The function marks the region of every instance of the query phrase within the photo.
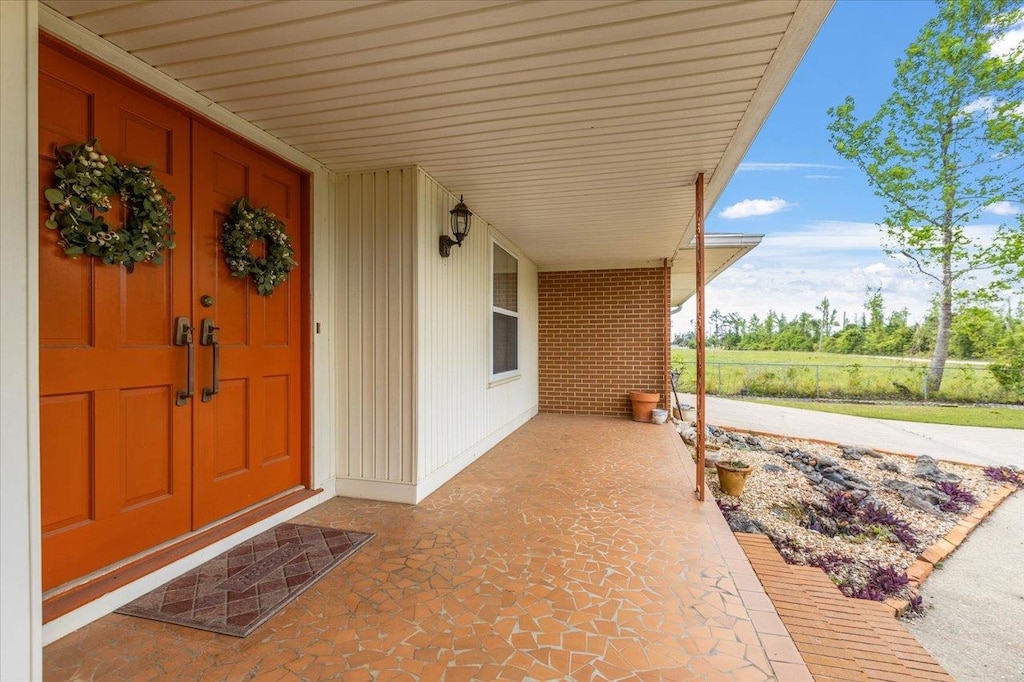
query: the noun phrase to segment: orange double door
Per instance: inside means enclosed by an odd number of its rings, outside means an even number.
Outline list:
[[[139,264],[132,273],[90,257],[68,258],[57,245],[57,233],[42,226],[50,211],[41,197],[39,285],[41,487],[44,589],[49,590],[202,527],[303,482],[304,402],[307,398],[303,242],[308,231],[303,194],[308,184],[302,172],[228,135],[46,38],[40,45],[39,120],[40,191],[55,184],[55,147],[98,139],[104,153],[114,156],[120,164],[152,165],[155,174],[176,198],[172,206],[176,248],[166,253],[164,265]],[[301,263],[271,296],[259,296],[249,279],[232,278],[219,248],[222,224],[232,202],[244,195],[257,207],[268,206],[286,225]],[[119,224],[123,216],[115,201],[106,221]],[[201,333],[203,325],[217,328],[212,335]],[[195,395],[186,397],[191,379]]]

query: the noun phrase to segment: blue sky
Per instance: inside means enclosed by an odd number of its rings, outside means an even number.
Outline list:
[[[915,320],[925,315],[932,293],[927,279],[909,273],[900,262],[884,254],[879,222],[884,216],[882,202],[874,196],[860,171],[835,153],[829,141],[827,108],[841,103],[848,94],[854,97],[861,117],[873,113],[890,92],[895,63],[937,8],[932,0],[838,0],[833,9],[746,156],[707,218],[707,231],[765,234],[764,242],[707,287],[707,309],[761,316],[771,308],[790,317],[803,311],[812,313],[824,295],[838,311],[860,316],[867,287],[881,287],[888,310],[907,308]],[[692,298],[673,319],[674,332],[691,329],[695,304]],[[988,223],[995,224],[1007,218],[993,215]]]

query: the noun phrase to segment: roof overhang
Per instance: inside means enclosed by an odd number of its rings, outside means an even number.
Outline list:
[[[313,1],[267,2],[150,2],[146,0],[45,0],[40,9],[40,26],[63,37],[81,33],[80,47],[98,38],[126,53],[123,62],[150,66],[197,93],[204,106],[224,108],[336,173],[419,164],[518,245],[541,269],[659,265],[693,240],[695,225],[694,177],[703,171],[708,179],[704,200],[709,211],[738,165],[830,9],[832,0],[690,1],[552,0],[509,2],[502,0]]]
[[[764,235],[720,234],[706,234],[705,239],[705,284],[710,282],[760,243]],[[696,247],[691,244],[678,251],[671,267],[671,287],[670,302],[673,307],[679,306],[696,293]]]

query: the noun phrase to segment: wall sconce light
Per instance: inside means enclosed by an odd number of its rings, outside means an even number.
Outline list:
[[[441,236],[439,242],[439,250],[441,257],[446,258],[450,256],[452,245],[458,245],[461,249],[461,244],[468,234],[470,230],[471,218],[473,214],[463,201],[463,197],[460,194],[460,199],[454,208],[450,210],[451,222],[451,230],[454,240],[445,234]]]

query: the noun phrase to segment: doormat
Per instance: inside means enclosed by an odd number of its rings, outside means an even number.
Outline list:
[[[120,608],[115,612],[244,638],[373,538],[375,534],[313,526],[283,523],[244,542]]]

